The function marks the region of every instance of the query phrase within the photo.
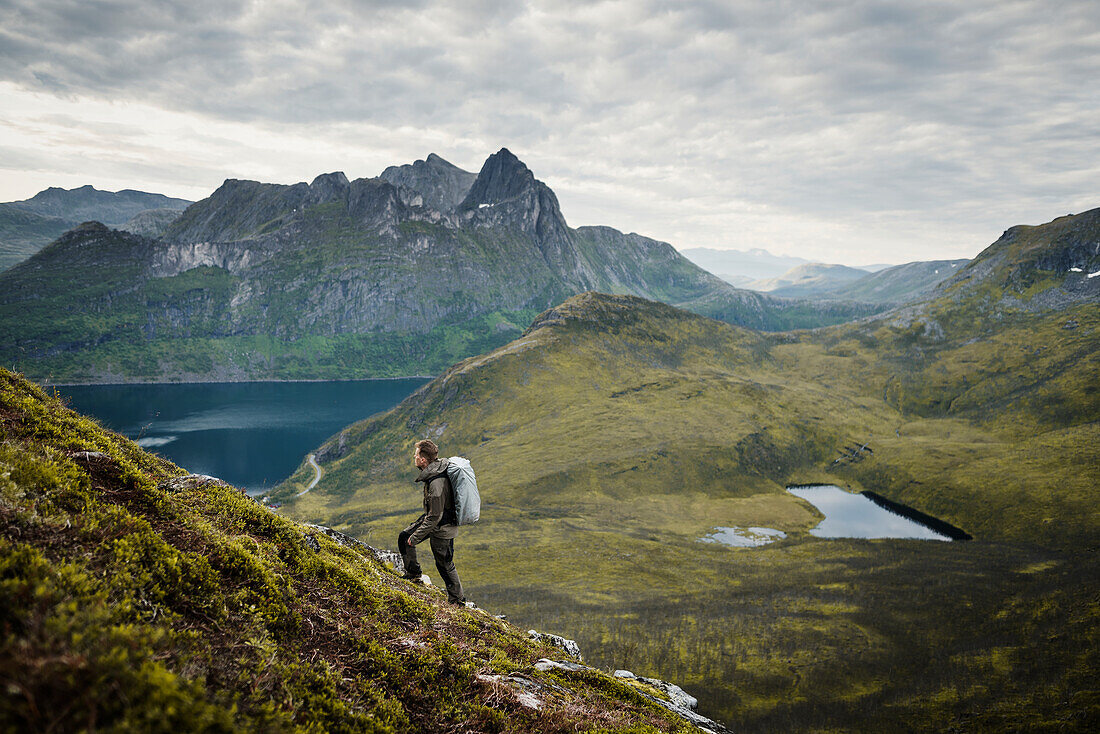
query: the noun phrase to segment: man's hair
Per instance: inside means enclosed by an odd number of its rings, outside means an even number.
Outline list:
[[[430,462],[434,462],[438,455],[438,447],[434,442],[428,439],[424,439],[417,442],[415,446],[417,452]]]

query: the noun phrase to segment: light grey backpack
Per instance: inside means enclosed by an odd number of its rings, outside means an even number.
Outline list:
[[[452,457],[448,460],[447,475],[454,493],[456,520],[457,525],[468,525],[478,522],[480,515],[481,501],[475,475],[469,460],[462,457]]]

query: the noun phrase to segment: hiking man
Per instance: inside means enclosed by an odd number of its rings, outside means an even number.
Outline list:
[[[415,481],[424,483],[423,492],[424,513],[398,535],[398,548],[404,562],[405,572],[402,578],[419,582],[422,572],[414,547],[428,537],[438,571],[446,587],[449,602],[458,605],[465,604],[462,586],[453,561],[454,549],[454,539],[458,531],[453,488],[447,474],[448,459],[438,459],[438,448],[433,441],[425,439],[416,443],[414,453],[414,464],[420,471]]]

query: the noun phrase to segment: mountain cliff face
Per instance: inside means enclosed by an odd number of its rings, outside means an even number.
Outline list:
[[[84,221],[95,220],[113,227],[126,227],[131,219],[148,210],[161,210],[160,219],[165,219],[169,210],[177,215],[192,202],[162,195],[130,190],[115,192],[102,191],[89,186],[69,190],[51,187],[26,200],[0,204],[0,272],[26,259],[67,230]]]
[[[398,187],[404,187],[420,193],[426,206],[444,212],[453,210],[462,202],[478,175],[455,166],[432,152],[425,160],[419,160],[411,164],[387,167],[379,177]]]
[[[36,377],[79,381],[124,380],[372,377],[436,372],[460,359],[509,341],[543,309],[585,290],[630,293],[675,304],[721,296],[720,318],[764,328],[789,327],[789,312],[799,312],[798,326],[835,322],[867,310],[840,306],[827,317],[798,303],[741,293],[679,256],[671,245],[601,227],[573,229],[566,223],[554,193],[506,148],[490,157],[454,207],[436,206],[458,199],[466,173],[437,158],[389,171],[388,178],[350,180],[338,171],[290,186],[232,179],[182,213],[155,239],[138,240],[88,225],[72,231],[31,260],[0,277],[0,356]],[[79,261],[65,254],[79,248]]]

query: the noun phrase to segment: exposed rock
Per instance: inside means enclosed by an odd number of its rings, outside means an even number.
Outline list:
[[[544,706],[544,700],[539,698],[539,694],[544,694],[550,690],[549,686],[535,681],[518,674],[514,674],[506,676],[496,675],[476,674],[474,679],[478,682],[491,685],[495,688],[508,690],[514,695],[517,702],[524,707],[539,711]]]
[[[590,666],[569,661],[557,661],[546,658],[543,658],[535,663],[535,668],[542,672],[557,669],[573,672],[588,670],[596,670]]]
[[[529,637],[534,640],[547,642],[561,649],[567,654],[571,655],[579,660],[583,660],[579,646],[575,641],[553,634],[540,633],[533,629],[527,631]]]
[[[309,524],[305,524],[323,534],[342,546],[363,552],[371,555],[384,565],[389,563],[399,575],[404,572],[404,566],[400,554],[392,551],[377,549],[351,536],[325,526]],[[425,575],[422,579],[427,579],[426,584],[431,585],[430,579]]]
[[[379,177],[398,187],[403,187],[420,193],[423,198],[422,205],[443,212],[448,212],[456,208],[466,195],[478,175],[453,165],[432,152],[425,160],[418,160],[411,164],[387,167]]]
[[[679,686],[657,679],[638,676],[627,670],[615,670],[614,677],[630,682],[641,695],[683,718],[706,732],[714,734],[729,734],[729,729],[723,725],[697,713],[695,709],[698,703],[696,698],[688,694]],[[648,688],[656,690],[660,695],[655,695],[645,688]]]
[[[180,491],[197,489],[209,486],[228,487],[233,486],[219,478],[207,475],[195,474],[189,474],[172,478],[165,480],[158,485],[161,489],[175,492]],[[243,494],[245,491],[237,489]]]

